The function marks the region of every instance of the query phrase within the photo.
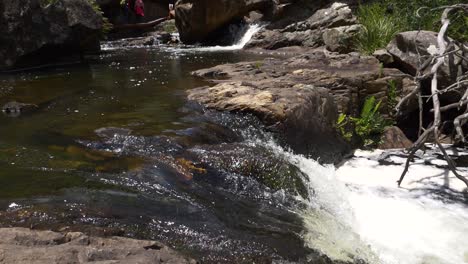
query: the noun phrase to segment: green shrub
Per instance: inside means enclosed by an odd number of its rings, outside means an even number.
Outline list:
[[[103,26],[102,27],[102,32],[103,36],[104,36],[110,32],[113,28],[113,24],[111,23],[110,22],[108,18],[104,16],[104,12],[102,11],[100,7],[97,3],[96,0],[88,0],[88,1],[92,7],[95,12],[101,16]]]
[[[400,32],[405,27],[401,24],[401,20],[397,17],[387,13],[387,5],[379,2],[368,4],[360,5],[357,12],[359,23],[363,25],[363,30],[356,36],[355,41],[356,49],[365,54],[372,54],[375,50],[386,47],[388,43],[392,40],[396,33]]]
[[[337,121],[337,128],[345,139],[349,141],[355,136],[361,141],[364,147],[376,147],[380,142],[381,136],[385,128],[391,124],[391,122],[383,117],[380,112],[381,101],[376,101],[375,97],[370,97],[366,99],[359,117],[349,117],[344,114],[340,115]]]

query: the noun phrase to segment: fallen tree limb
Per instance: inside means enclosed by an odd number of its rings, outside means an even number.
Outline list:
[[[419,126],[418,139],[408,151],[409,152],[404,169],[400,178],[397,182],[400,187],[409,169],[411,163],[417,151],[423,149],[428,140],[433,138],[434,142],[442,153],[451,172],[468,187],[468,180],[457,172],[456,165],[440,142],[440,131],[442,123],[441,112],[462,107],[468,105],[468,88],[464,93],[459,102],[441,107],[439,95],[446,92],[458,89],[464,88],[466,81],[464,78],[466,74],[461,77],[453,84],[444,89],[440,90],[438,81],[439,69],[445,62],[448,55],[453,54],[460,50],[452,51],[451,49],[454,45],[446,36],[450,22],[449,15],[456,10],[463,10],[468,13],[468,4],[458,4],[458,5],[439,7],[438,9],[444,9],[441,19],[442,26],[437,36],[437,53],[423,63],[419,68],[415,80],[418,87],[400,101],[396,108],[399,111],[403,103],[417,94],[419,103],[420,113],[420,121]],[[432,101],[433,107],[431,111],[433,114],[433,121],[427,129],[422,128],[422,89],[422,80],[431,77],[431,94],[428,99]],[[453,121],[457,135],[458,140],[462,142],[466,141],[462,126],[468,119],[468,109],[464,113],[456,117]],[[430,73],[422,75],[422,72],[432,64]]]

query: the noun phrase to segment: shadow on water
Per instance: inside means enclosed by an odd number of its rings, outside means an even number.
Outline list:
[[[0,76],[0,105],[13,101],[39,105],[38,109],[15,118],[0,115],[0,222],[2,226],[15,225],[62,230],[71,229],[142,238],[160,240],[207,263],[229,262],[236,263],[269,263],[273,260],[303,261],[317,254],[305,246],[301,238],[303,228],[302,219],[292,211],[302,206],[296,197],[309,195],[302,185],[301,172],[295,166],[265,148],[246,141],[246,134],[268,138],[255,118],[210,112],[186,102],[184,90],[207,84],[189,75],[190,71],[224,63],[256,59],[256,55],[233,52],[188,53],[149,49],[134,49],[109,51],[88,59],[90,64]],[[331,263],[323,256],[322,263]]]

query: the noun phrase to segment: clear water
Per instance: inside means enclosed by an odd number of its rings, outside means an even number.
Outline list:
[[[50,229],[70,228],[77,230],[159,240],[205,263],[330,263],[363,263],[465,263],[466,206],[462,203],[447,204],[433,199],[421,200],[392,189],[375,189],[363,184],[350,183],[340,175],[352,175],[352,166],[336,174],[334,168],[292,153],[279,146],[254,117],[212,112],[186,101],[185,90],[209,84],[191,76],[190,71],[225,63],[259,59],[261,56],[239,51],[249,37],[248,35],[235,46],[194,49],[153,48],[111,49],[89,59],[87,64],[0,76],[0,106],[12,100],[39,105],[38,109],[15,118],[0,114],[0,226],[15,225]],[[357,166],[364,169],[377,166],[363,162]],[[247,33],[255,33],[256,26]]]

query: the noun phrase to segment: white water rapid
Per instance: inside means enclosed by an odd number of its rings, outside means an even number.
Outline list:
[[[227,51],[231,51],[240,50],[244,48],[246,44],[250,41],[255,34],[262,29],[262,26],[261,26],[257,24],[253,24],[248,26],[248,28],[246,32],[234,45],[228,46],[214,46],[202,47],[194,48],[182,49],[185,51],[197,51],[208,52]]]
[[[460,191],[465,187],[444,169],[435,165],[443,165],[444,161],[432,157],[428,157],[417,160],[411,169],[402,188],[397,188],[396,182],[402,171],[404,158],[393,156],[386,160],[396,164],[380,165],[378,161],[385,152],[380,151],[370,152],[357,151],[354,157],[338,169],[331,166],[323,166],[311,159],[285,151],[270,141],[268,146],[297,166],[308,176],[306,180],[312,198],[307,202],[311,208],[298,213],[303,217],[306,230],[303,237],[307,245],[322,252],[335,260],[353,261],[363,260],[367,263],[400,264],[459,264],[468,263],[468,207],[463,199],[457,201],[456,197],[463,197]],[[450,197],[438,194],[437,190],[444,190]],[[462,173],[468,174],[467,168],[461,168]],[[398,151],[394,151],[395,156],[402,153]],[[443,188],[450,184],[450,188]]]

